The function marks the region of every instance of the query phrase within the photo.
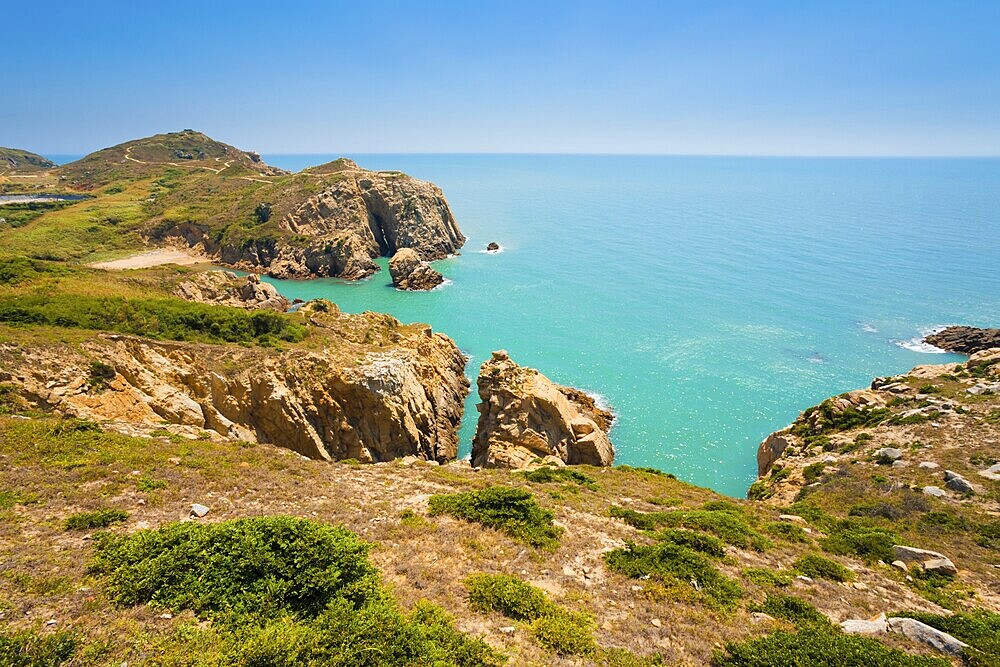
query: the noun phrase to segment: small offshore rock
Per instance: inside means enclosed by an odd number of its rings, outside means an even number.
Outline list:
[[[191,515],[200,518],[205,516],[209,513],[210,509],[206,506],[201,504],[196,503],[191,505]]]
[[[955,656],[960,656],[962,651],[969,646],[952,636],[914,619],[893,617],[888,619],[888,624],[890,629],[903,635],[914,641],[927,645],[943,653]]]
[[[490,252],[494,252],[500,250],[500,245],[496,242],[494,241],[487,244],[486,250]]]
[[[426,262],[422,260],[419,254],[411,248],[400,248],[392,257],[389,262],[389,269],[393,285],[398,289],[413,291],[424,291],[432,289],[444,282],[444,277]]]

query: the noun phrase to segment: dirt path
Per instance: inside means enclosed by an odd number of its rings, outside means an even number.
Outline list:
[[[210,261],[207,257],[187,253],[179,250],[165,249],[159,249],[145,252],[121,259],[95,263],[88,265],[94,268],[98,268],[110,270],[123,270],[147,268],[167,264],[190,265],[206,263]]]

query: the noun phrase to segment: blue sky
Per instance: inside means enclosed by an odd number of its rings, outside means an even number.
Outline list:
[[[1000,155],[1000,2],[853,1],[635,2],[303,1],[39,2],[4,1],[5,84],[0,102],[0,144],[51,153],[80,153],[157,132],[194,127],[226,142],[263,152],[549,152],[805,155]]]

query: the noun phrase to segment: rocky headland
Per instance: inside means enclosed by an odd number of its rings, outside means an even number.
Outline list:
[[[923,342],[951,352],[968,355],[993,348],[1000,348],[1000,328],[981,328],[966,326],[950,326],[942,330],[924,337]]]
[[[196,273],[189,279],[179,282],[174,292],[179,297],[189,301],[245,308],[250,310],[263,309],[286,313],[292,303],[279,293],[274,286],[261,281],[259,276],[251,274],[243,278],[229,271],[206,271]]]
[[[481,402],[477,407],[480,413],[472,454],[474,465],[520,469],[540,464],[610,466],[614,457],[614,448],[607,434],[613,420],[611,413],[598,407],[591,397],[579,390],[555,384],[535,369],[520,366],[504,351],[497,351],[481,367],[478,382],[478,390]]]

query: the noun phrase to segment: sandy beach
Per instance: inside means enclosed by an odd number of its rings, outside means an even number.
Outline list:
[[[179,250],[167,249],[159,249],[141,253],[120,259],[90,264],[91,267],[112,270],[126,270],[147,268],[167,264],[190,265],[208,263],[208,258],[198,255],[193,255]]]

